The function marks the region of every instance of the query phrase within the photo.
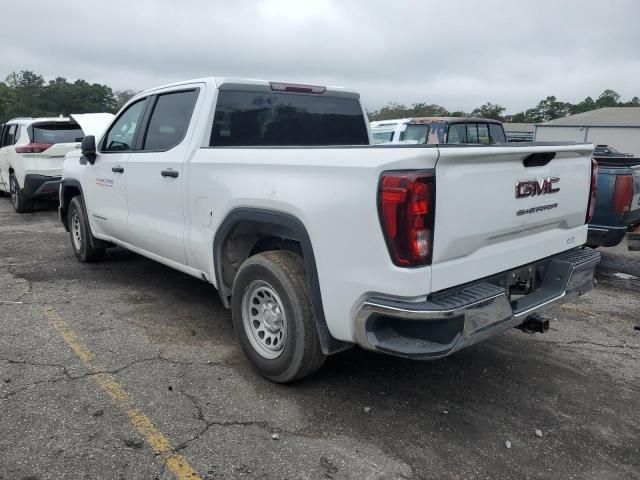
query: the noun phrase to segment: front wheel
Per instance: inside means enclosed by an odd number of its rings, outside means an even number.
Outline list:
[[[269,251],[251,257],[242,264],[234,281],[232,293],[232,314],[235,331],[242,349],[255,369],[262,375],[275,382],[284,383],[295,381],[313,373],[324,363],[325,358],[320,345],[312,309],[310,292],[302,258],[294,253],[287,251]]]
[[[99,242],[93,236],[86,215],[81,197],[77,196],[71,200],[68,211],[68,221],[71,243],[75,256],[82,262],[96,262],[101,260],[104,256],[106,248],[94,246]]]
[[[17,179],[14,174],[11,174],[10,179],[10,194],[12,202],[14,209],[17,213],[27,213],[33,211],[33,201],[25,196],[21,191]]]

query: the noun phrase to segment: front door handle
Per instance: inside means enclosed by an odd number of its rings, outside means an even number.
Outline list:
[[[161,173],[162,176],[165,177],[177,178],[179,176],[179,172],[171,169],[166,169],[168,170],[163,170]]]
[[[122,173],[124,172],[124,168],[119,166],[114,166],[116,167],[112,167],[112,172],[118,173]]]

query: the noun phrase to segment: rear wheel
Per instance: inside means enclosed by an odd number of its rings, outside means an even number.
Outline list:
[[[310,292],[302,258],[290,251],[270,251],[253,256],[246,260],[240,268],[234,282],[232,293],[232,313],[235,331],[244,352],[255,369],[261,374],[274,382],[283,383],[291,382],[309,375],[317,370],[323,364],[326,357],[321,350],[311,304]]]
[[[98,240],[93,237],[84,208],[84,206],[80,196],[76,196],[71,200],[68,211],[68,221],[71,243],[75,256],[82,262],[94,262],[99,261],[104,257],[105,251],[105,247],[96,247]]]
[[[11,174],[10,179],[10,194],[12,202],[14,209],[17,213],[27,213],[33,211],[33,201],[25,196],[21,191],[17,179],[14,174]]]

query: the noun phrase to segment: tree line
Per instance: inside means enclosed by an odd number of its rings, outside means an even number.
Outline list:
[[[56,117],[60,115],[67,116],[72,113],[115,112],[136,93],[131,90],[118,90],[114,91],[106,85],[91,83],[81,79],[71,82],[62,77],[58,77],[53,80],[45,81],[44,77],[33,72],[27,70],[9,74],[4,82],[0,82],[0,124],[14,117]]]
[[[4,82],[0,82],[0,123],[16,117],[67,116],[72,113],[110,112],[114,113],[136,93],[132,90],[112,90],[109,86],[95,83],[91,84],[82,79],[71,82],[61,76],[47,82],[41,75],[25,70],[7,76]],[[554,96],[549,96],[542,100],[534,107],[512,115],[504,115],[506,108],[500,105],[489,102],[469,112],[459,111],[450,111],[440,105],[421,102],[407,106],[395,103],[390,103],[380,109],[368,112],[370,121],[397,118],[425,116],[476,116],[510,122],[537,123],[604,107],[623,106],[640,106],[640,99],[636,96],[628,101],[621,101],[619,94],[611,89],[606,89],[595,99],[588,97],[576,104],[560,101]]]
[[[640,99],[636,96],[625,102],[621,101],[618,93],[611,89],[606,89],[595,100],[590,96],[575,104],[558,100],[556,96],[549,96],[542,100],[534,107],[512,115],[503,115],[506,108],[498,104],[494,104],[489,102],[469,112],[459,111],[449,111],[440,105],[423,103],[415,103],[408,107],[395,103],[391,103],[379,109],[368,113],[370,121],[399,118],[429,116],[449,116],[458,117],[471,116],[495,119],[505,122],[539,123],[570,115],[605,107],[628,106],[640,107]]]

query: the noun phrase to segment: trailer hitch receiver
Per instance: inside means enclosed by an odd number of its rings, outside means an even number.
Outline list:
[[[529,333],[546,333],[549,329],[549,323],[550,319],[542,316],[536,313],[528,316],[522,324],[517,327],[524,332]]]

